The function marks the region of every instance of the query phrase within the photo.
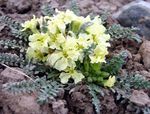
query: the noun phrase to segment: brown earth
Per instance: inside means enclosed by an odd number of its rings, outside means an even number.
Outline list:
[[[35,102],[36,95],[11,95],[10,93],[1,91],[1,85],[5,83],[23,80],[25,78],[22,76],[20,76],[9,71],[8,69],[2,70],[4,68],[0,65],[0,72],[2,72],[0,76],[0,114],[95,114],[93,106],[91,103],[91,98],[88,92],[87,87],[83,85],[77,86],[73,89],[69,95],[65,96],[64,95],[65,99],[59,99],[51,104],[52,105],[47,105],[41,106]],[[112,54],[114,54],[126,49],[129,53],[127,64],[123,67],[122,71],[122,75],[127,72],[136,72],[141,74],[150,80],[150,59],[149,51],[150,45],[149,41],[144,41],[143,45],[138,44],[133,41],[124,41],[116,43],[113,47]],[[40,16],[41,14],[40,8],[44,4],[48,3],[50,0],[0,0],[0,15],[8,15],[17,20],[21,22],[30,19],[34,15]],[[135,0],[81,0],[77,0],[81,11],[81,15],[85,15],[89,14],[93,12],[97,14],[101,13],[104,10],[108,10],[112,13],[116,11],[121,7],[129,2],[133,1]],[[104,89],[105,95],[104,99],[100,97],[102,107],[101,105],[102,114],[134,114],[134,110],[129,107],[125,107],[117,105],[113,96],[112,92]],[[51,3],[54,8],[64,9],[68,8],[69,4],[69,0],[51,0]],[[137,99],[145,95],[146,97],[144,102],[149,103],[149,99],[150,93],[148,95],[144,92],[139,91],[132,92],[138,96],[132,95],[131,100],[135,101],[135,98],[138,103],[143,105],[141,101],[137,101]],[[11,34],[9,33],[9,29],[2,24],[0,26],[0,39],[8,38],[12,38]],[[146,0],[149,1],[150,3],[150,0]]]

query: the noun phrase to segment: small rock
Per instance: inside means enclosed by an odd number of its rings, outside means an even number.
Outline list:
[[[103,110],[102,109],[103,113],[102,114],[117,114],[118,110],[117,105],[115,103],[114,97],[111,95],[106,95],[103,97],[103,101],[102,99],[101,102],[102,106],[100,106],[104,108],[102,108]],[[107,112],[108,113],[106,113],[106,112]],[[112,113],[112,112],[113,112],[114,113]]]
[[[150,41],[144,41],[139,50],[140,55],[141,54],[144,65],[147,69],[150,69]]]
[[[7,68],[1,72],[0,77],[0,112],[1,114],[1,109],[4,114],[55,114],[52,111],[51,107],[50,107],[47,105],[40,106],[36,101],[36,95],[30,95],[24,94],[26,95],[15,94],[15,95],[3,89],[2,86],[3,86],[8,83],[13,82],[20,81],[25,79],[24,76],[14,71],[9,69],[10,68]],[[16,70],[20,71],[22,70],[18,69]]]
[[[8,0],[0,0],[0,7],[5,5],[7,1]]]
[[[52,103],[53,112],[56,114],[68,114],[68,110],[69,109],[65,108],[66,102],[63,100],[59,100]]]
[[[59,3],[55,0],[51,0],[50,4],[51,4],[53,8],[59,7]]]
[[[82,114],[94,114],[94,111],[93,106],[89,98],[88,97],[87,92],[88,94],[88,90],[87,86],[84,85],[80,86],[77,85],[76,87],[72,89],[69,93],[70,93],[70,96],[68,101],[68,105],[72,107],[74,110],[74,112],[81,113],[82,111]]]
[[[97,7],[93,5],[91,8],[95,13],[99,13],[99,11],[98,7]]]
[[[122,76],[127,76],[127,74],[128,74],[126,69],[120,69],[119,74]]]
[[[80,3],[79,6],[81,8],[87,8],[91,7],[94,3],[94,1],[90,0],[86,1],[88,0],[82,0],[78,3]]]
[[[105,1],[102,1],[97,4],[97,5],[99,8],[100,9],[106,10],[110,9],[110,3]]]
[[[7,7],[10,11],[14,13],[15,12],[22,14],[26,13],[31,10],[32,6],[32,1],[30,0],[18,0],[20,1],[16,0],[8,0],[7,3]]]
[[[7,92],[3,91],[2,95],[3,99],[0,99],[2,106],[2,107],[4,114],[55,114],[51,111],[53,110],[47,105],[40,106],[36,101],[36,97],[33,95],[13,95]]]
[[[150,80],[150,72],[143,70],[144,71],[140,71],[140,74],[145,77],[149,80]]]
[[[142,64],[138,62],[134,62],[133,66],[134,70],[133,68],[134,71],[139,71],[144,70],[144,68],[143,64]]]
[[[8,82],[13,82],[20,81],[25,79],[23,75],[21,74],[19,74],[19,73],[9,69],[10,68],[7,68],[1,72],[1,81],[2,79],[3,83]],[[16,70],[20,71],[22,70],[18,69]]]
[[[141,55],[140,54],[136,54],[135,56],[134,54],[134,61],[136,62],[140,62],[141,60]]]
[[[99,1],[101,2],[97,3],[98,8],[102,10],[111,11],[115,11],[117,8],[117,6],[112,4],[112,2],[111,4],[109,0],[109,2],[107,1]]]
[[[150,39],[150,31],[149,33],[150,29],[150,4],[149,2],[141,1],[135,1],[133,2],[132,2],[128,4],[121,8],[118,12],[113,15],[113,18],[117,19],[121,25],[125,26],[126,27],[131,27],[133,26],[139,28],[139,30],[137,30],[137,33],[140,35],[145,36],[149,41]]]
[[[140,106],[144,106],[148,105],[149,107],[150,103],[150,99],[148,95],[144,92],[141,90],[140,91],[134,90],[130,98],[130,101]]]

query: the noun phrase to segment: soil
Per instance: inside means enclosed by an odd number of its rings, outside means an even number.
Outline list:
[[[91,97],[88,92],[86,85],[80,85],[73,88],[73,89],[69,95],[61,95],[66,99],[60,99],[52,104],[51,106],[45,105],[47,106],[40,106],[34,102],[34,95],[30,96],[26,95],[26,96],[20,95],[22,96],[13,96],[9,94],[2,93],[0,89],[0,114],[30,114],[45,114],[95,114],[93,106],[91,102]],[[128,50],[128,57],[127,64],[123,66],[120,74],[123,75],[127,72],[135,72],[141,74],[150,81],[150,59],[149,51],[150,45],[149,47],[150,42],[143,39],[144,44],[139,44],[134,41],[119,41],[112,45],[111,55],[117,54],[122,50]],[[0,0],[0,15],[7,15],[21,22],[30,19],[34,15],[39,16],[42,14],[40,8],[41,10],[42,5],[49,3],[51,1],[52,7],[57,8],[63,10],[69,7],[69,0],[14,0]],[[93,13],[100,14],[103,10],[107,10],[111,12],[111,14],[115,12],[124,5],[135,0],[82,0],[78,0],[79,7],[81,11],[81,15],[85,15]],[[104,89],[105,94],[104,98],[100,97],[101,103],[102,104],[101,109],[102,114],[135,114],[134,110],[127,107],[121,106],[116,103],[112,92],[106,89]],[[0,72],[3,72],[4,74],[1,73],[1,75],[11,75],[11,77],[0,78],[0,88],[2,84],[10,81],[14,81],[23,80],[23,78],[16,79],[12,79],[12,74],[8,70],[4,72],[4,67],[0,66]],[[0,39],[13,38],[9,31],[11,30],[2,23],[0,25]],[[143,91],[139,93],[143,93],[149,101],[150,91]],[[26,107],[25,104],[30,104]],[[0,50],[1,51],[5,52],[5,50]],[[137,98],[133,97],[132,100]],[[6,94],[5,98],[3,94]],[[137,93],[137,91],[133,93]],[[14,103],[18,103],[17,105]],[[150,0],[146,0],[149,1],[150,3]]]

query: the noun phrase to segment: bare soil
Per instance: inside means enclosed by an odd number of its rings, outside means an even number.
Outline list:
[[[34,97],[32,96],[26,97],[28,96],[12,96],[8,94],[4,97],[4,96],[0,89],[0,114],[29,114],[25,109],[31,111],[31,106],[34,113],[30,112],[30,114],[68,114],[66,113],[69,112],[69,114],[95,114],[95,112],[92,104],[90,98],[91,100],[90,94],[89,96],[87,88],[85,85],[75,86],[71,94],[63,95],[64,99],[59,100],[50,106],[45,106],[41,107],[38,105],[33,101]],[[142,43],[140,44],[135,43],[137,42],[126,40],[128,41],[119,41],[112,45],[111,51],[110,55],[114,55],[122,50],[128,50],[129,54],[127,62],[127,64],[123,66],[123,69],[122,69],[120,74],[124,75],[124,73],[129,72],[136,72],[141,74],[147,78],[149,81],[150,79],[150,69],[147,65],[147,60],[149,63],[150,59],[148,58],[144,58],[143,55],[144,53],[146,57],[147,55],[147,51],[150,47],[144,44],[145,45],[141,47]],[[21,22],[22,22],[29,19],[34,15],[39,16],[41,15],[41,6],[49,2],[50,0],[0,0],[0,15],[7,15]],[[81,12],[81,15],[85,15],[89,14],[93,12],[97,14],[101,13],[104,10],[108,10],[112,13],[116,12],[119,8],[128,3],[135,0],[78,0],[79,4],[78,2]],[[101,102],[102,114],[135,114],[134,110],[133,110],[128,107],[121,106],[116,103],[112,92],[108,90],[104,89],[105,93],[106,94],[104,98],[100,97]],[[69,7],[69,0],[51,0],[51,1],[52,7],[57,8],[63,10]],[[9,28],[5,26],[2,24],[0,24],[0,39],[10,38],[14,38],[11,36]],[[0,88],[3,82],[4,83],[11,81],[9,79],[5,78],[5,80],[1,78],[0,79]],[[4,67],[0,66],[0,72],[2,72],[4,68]],[[150,96],[150,91],[146,91],[147,95]],[[5,50],[0,49],[0,51],[6,52],[5,51]],[[30,105],[25,107],[25,104],[29,104]],[[17,104],[17,105],[14,103],[23,103],[21,104]],[[143,42],[148,42],[150,45],[150,42],[146,41]],[[23,100],[25,98],[26,102]],[[143,50],[145,50],[145,53],[144,52]],[[150,56],[150,55],[148,55],[149,58]],[[0,77],[2,77],[1,74]],[[20,99],[19,101],[17,100]]]

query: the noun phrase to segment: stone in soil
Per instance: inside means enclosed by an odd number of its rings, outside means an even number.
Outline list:
[[[145,77],[150,81],[150,72],[149,72],[145,70],[141,71],[140,70],[140,74]]]
[[[130,101],[138,105],[139,106],[150,106],[150,98],[149,97],[144,91],[140,90],[141,91],[134,90],[130,98]]]
[[[7,68],[5,70],[1,72],[0,77],[0,114],[55,114],[52,111],[51,107],[50,107],[47,105],[40,106],[36,101],[36,95],[32,95],[22,94],[15,95],[7,91],[2,88],[3,85],[12,82],[17,82],[23,80],[24,80],[24,76],[11,70]]]
[[[8,0],[7,3],[7,8],[11,11],[9,12],[14,12],[12,13],[16,12],[22,14],[26,13],[31,10],[32,6],[32,0]]]
[[[69,109],[65,108],[66,102],[65,100],[57,100],[59,101],[54,101],[52,104],[53,112],[56,114],[68,114],[68,110]]]
[[[121,8],[118,12],[113,15],[114,18],[118,20],[120,24],[126,27],[136,27],[140,30],[137,30],[137,33],[143,36],[147,39],[150,40],[150,31],[149,33],[150,29],[150,4],[149,2],[141,1],[135,1],[133,2],[132,2],[128,4]]]
[[[146,69],[150,69],[150,41],[144,41],[141,46],[139,50],[140,55],[141,53],[142,59],[142,60]]]
[[[7,68],[1,72],[1,77],[0,77],[3,82],[4,83],[9,82],[13,82],[20,81],[25,79],[23,75],[18,73],[18,72],[11,70],[8,68]],[[22,70],[18,69],[16,70],[20,71]],[[15,70],[17,69],[15,68],[14,68]]]

